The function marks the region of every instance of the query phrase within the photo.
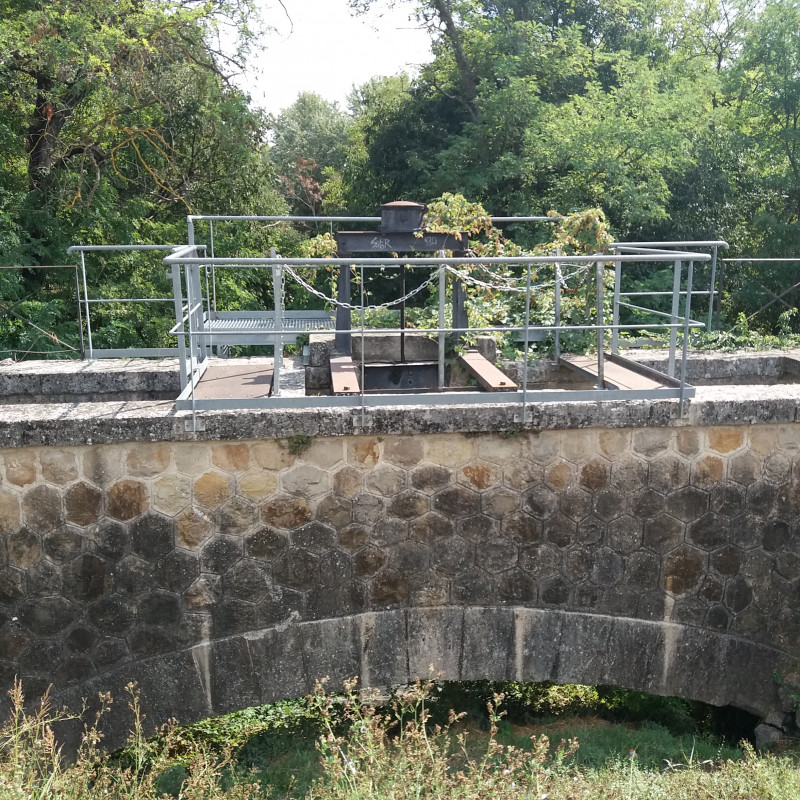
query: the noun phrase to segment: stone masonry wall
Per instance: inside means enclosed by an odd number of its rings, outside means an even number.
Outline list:
[[[527,608],[615,618],[689,626],[746,641],[776,655],[776,663],[797,665],[800,654],[800,424],[747,426],[569,430],[519,434],[307,437],[262,441],[130,443],[0,450],[0,683],[7,687],[18,674],[31,697],[53,682],[56,692],[102,686],[103,675],[125,673],[125,666],[249,632],[366,613],[441,608]],[[757,676],[762,686],[772,683],[770,674]]]

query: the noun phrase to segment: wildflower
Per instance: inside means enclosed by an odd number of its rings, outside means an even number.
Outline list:
[[[631,749],[628,751],[628,755],[631,760],[635,759],[637,754],[635,749]]]

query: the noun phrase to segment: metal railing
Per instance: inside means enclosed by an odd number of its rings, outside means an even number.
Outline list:
[[[266,258],[225,258],[205,256],[191,243],[167,256],[163,262],[172,268],[176,292],[186,286],[186,309],[171,332],[178,336],[185,387],[177,401],[178,407],[196,413],[201,410],[251,408],[303,408],[348,407],[359,411],[364,425],[368,407],[497,403],[520,405],[519,420],[529,420],[528,405],[532,402],[553,401],[553,391],[528,390],[528,356],[530,344],[538,332],[553,332],[557,339],[566,332],[595,332],[597,355],[597,389],[571,390],[568,397],[577,400],[662,397],[683,400],[693,391],[686,383],[686,366],[689,331],[705,324],[691,318],[694,263],[712,260],[709,254],[684,250],[666,250],[630,244],[637,252],[568,256],[467,258],[436,256],[397,259],[396,264],[431,268],[439,289],[438,326],[413,330],[438,339],[440,392],[426,395],[365,393],[362,357],[362,382],[357,396],[279,396],[252,398],[196,398],[195,390],[209,365],[210,341],[236,334],[214,327],[212,319],[204,319],[201,269],[247,268],[271,270],[276,302],[273,338],[277,352],[283,345],[279,299],[284,272],[295,268],[356,268],[362,278],[362,302],[351,307],[362,319],[354,335],[366,337],[363,271],[386,266],[388,258],[281,258],[276,255]],[[516,391],[493,393],[448,390],[443,384],[445,348],[441,346],[448,334],[521,332],[524,351],[522,386]],[[444,302],[448,277],[464,280],[463,267],[517,267],[520,291],[525,293],[524,324],[513,326],[449,327],[445,325]],[[676,334],[671,339],[674,360],[678,331],[683,332],[679,378],[662,389],[607,389],[604,381],[605,340],[608,333],[616,343],[621,330],[668,330]],[[604,270],[614,268],[617,300],[623,296],[619,289],[623,264],[672,263],[678,277],[674,293],[684,298],[683,314],[664,315],[669,320],[647,323],[621,324],[618,317],[608,322],[604,317]],[[568,264],[593,273],[596,286],[596,312],[594,320],[581,324],[564,324],[557,307],[553,324],[531,325],[531,295],[543,287],[533,284],[532,269],[552,271],[552,279],[547,282],[558,297],[568,283],[563,269]],[[276,358],[273,385],[280,385],[280,358]],[[380,328],[382,334],[402,333],[400,328]],[[314,328],[291,333],[314,334]]]
[[[73,245],[66,250],[68,254],[79,253],[80,263],[76,270],[76,287],[79,315],[82,307],[86,325],[86,345],[84,357],[90,359],[152,357],[175,357],[180,355],[176,347],[165,348],[145,347],[117,348],[94,348],[90,309],[94,305],[155,303],[174,303],[174,296],[164,297],[106,298],[90,298],[86,269],[86,253],[101,252],[139,252],[158,251],[162,252],[175,250],[178,245]],[[180,316],[182,309],[175,308],[176,316]],[[83,328],[81,322],[81,339],[83,342]],[[80,282],[78,278],[78,269],[80,273]],[[205,247],[198,245],[198,250]]]

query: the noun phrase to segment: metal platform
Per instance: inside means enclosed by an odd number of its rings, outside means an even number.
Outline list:
[[[275,313],[271,311],[239,311],[235,312],[206,312],[203,319],[204,327],[199,333],[207,333],[211,339],[210,345],[274,345],[277,339],[275,321]],[[281,316],[280,338],[283,344],[296,344],[302,332],[310,330],[318,331],[335,330],[335,314],[324,311],[305,310],[307,311],[285,311]]]
[[[271,362],[264,365],[230,365],[216,362],[209,365],[195,387],[194,392],[195,399],[200,400],[233,399],[231,398],[252,399],[269,397],[272,388],[273,372]]]
[[[681,386],[680,381],[630,360],[616,354],[604,352],[601,360],[594,356],[567,354],[561,354],[560,361],[567,367],[587,378],[603,385],[598,388],[618,390],[645,391],[672,390]],[[694,397],[694,387],[684,383],[684,397]]]

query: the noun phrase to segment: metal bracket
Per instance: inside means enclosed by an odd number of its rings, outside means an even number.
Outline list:
[[[203,419],[194,417],[194,419],[186,419],[184,423],[184,428],[186,432],[202,432],[206,430],[205,422]]]
[[[356,429],[365,430],[372,427],[373,421],[373,414],[357,414],[352,417],[353,427]]]
[[[533,422],[533,416],[531,411],[527,411],[523,414],[519,413],[515,413],[514,418],[513,417],[515,423],[529,423]]]

